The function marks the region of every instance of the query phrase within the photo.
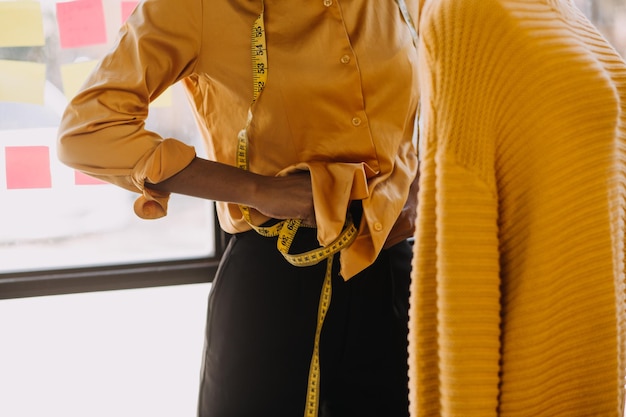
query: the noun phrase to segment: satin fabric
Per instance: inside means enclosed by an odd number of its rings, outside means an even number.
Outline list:
[[[410,33],[395,2],[359,2],[339,0],[293,1],[265,1],[265,22],[269,73],[266,86],[253,108],[249,147],[250,171],[265,175],[283,175],[302,168],[311,172],[319,242],[326,245],[341,233],[350,200],[362,200],[364,214],[357,241],[342,253],[342,274],[346,280],[372,263],[387,240],[411,236],[412,229],[399,230],[399,236],[388,236],[407,198],[409,186],[415,175],[417,160],[412,135],[418,98],[416,54]],[[235,166],[238,131],[245,126],[253,95],[251,60],[251,28],[261,9],[261,1],[230,0],[149,0],[142,2],[122,27],[116,47],[106,56],[68,107],[59,129],[58,156],[64,163],[88,174],[139,193],[134,210],[142,218],[166,216],[168,195],[145,189],[144,182],[160,182],[183,170],[195,156],[197,151],[176,138],[165,138],[144,128],[149,103],[176,81],[181,81],[189,95],[210,159]],[[236,204],[217,203],[221,227],[230,233],[250,230]],[[253,211],[252,222],[259,225],[268,219]]]

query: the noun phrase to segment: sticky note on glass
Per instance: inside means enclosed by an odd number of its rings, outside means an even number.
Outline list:
[[[46,78],[46,68],[45,64],[29,62],[6,60],[0,60],[0,101],[31,103],[43,105],[44,101],[44,90]]]
[[[0,1],[0,47],[40,46],[45,44],[45,40],[43,28],[43,23],[40,3],[35,1],[12,1],[4,2]]]
[[[91,61],[86,61],[63,65],[60,67],[64,93],[67,99],[69,100],[74,97],[80,88],[97,64],[96,59]]]
[[[48,146],[21,146],[11,147],[5,147],[7,189],[51,188],[51,176],[49,150]]]
[[[99,44],[103,44],[107,42],[105,20],[103,6],[101,0],[76,0],[74,1],[57,3],[56,8],[57,20],[59,32],[61,48],[72,48]]]
[[[83,173],[79,171],[74,171],[74,181],[76,185],[98,185],[107,184],[107,183],[101,180],[94,177],[92,177]]]
[[[121,22],[125,22],[127,19],[132,13],[138,4],[140,2],[136,1],[122,1],[121,4]]]

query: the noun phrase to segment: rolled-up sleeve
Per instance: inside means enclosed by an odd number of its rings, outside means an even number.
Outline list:
[[[137,215],[143,218],[155,218],[165,216],[169,194],[156,192],[144,187],[145,182],[157,183],[174,175],[186,167],[197,155],[194,148],[175,138],[164,138],[145,128],[149,103],[176,82],[192,73],[197,58],[201,40],[201,0],[187,1],[184,8],[176,2],[164,0],[145,0],[136,10],[121,29],[118,42],[111,52],[103,58],[75,97],[70,101],[59,126],[57,149],[58,158],[65,164],[84,173],[140,194],[134,208]]]

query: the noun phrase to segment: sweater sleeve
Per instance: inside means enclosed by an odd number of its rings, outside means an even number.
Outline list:
[[[421,134],[421,172],[411,295],[410,356],[411,415],[474,416],[497,416],[499,390],[500,330],[498,222],[498,204],[494,178],[494,143],[489,131],[490,81],[486,56],[494,50],[481,49],[487,38],[493,39],[494,31],[486,28],[498,29],[499,9],[490,1],[427,1],[421,12],[420,29],[420,82],[422,95]],[[469,33],[472,27],[485,30]]]
[[[161,137],[145,128],[149,103],[169,87],[192,71],[199,49],[201,26],[201,2],[189,0],[183,3],[159,0],[147,0],[141,4],[122,27],[116,47],[100,63],[79,92],[69,103],[59,126],[57,153],[63,163],[87,174],[141,194],[135,205],[136,214],[144,219],[165,216],[169,194],[155,192],[144,188],[144,181],[156,183],[171,177],[189,164],[195,156],[195,149],[176,139]]]
[[[582,415],[623,415],[624,215],[624,63],[569,0],[427,0],[420,18],[420,78],[422,90],[422,164],[411,301],[410,354],[411,416]]]

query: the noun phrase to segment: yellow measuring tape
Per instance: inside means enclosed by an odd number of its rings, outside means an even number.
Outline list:
[[[352,243],[357,235],[356,227],[348,215],[345,227],[340,236],[327,246],[299,254],[289,254],[289,250],[299,227],[304,227],[299,219],[293,219],[283,220],[274,225],[267,227],[256,226],[252,224],[249,207],[240,205],[243,216],[247,223],[259,234],[266,237],[277,237],[277,247],[279,251],[288,262],[295,266],[309,266],[317,264],[323,260],[327,260],[327,266],[319,301],[313,351],[309,371],[304,417],[317,417],[319,408],[320,368],[320,338],[325,316],[330,306],[332,291],[332,261],[335,254]],[[253,25],[251,35],[251,48],[253,79],[253,99],[248,114],[246,125],[238,134],[237,167],[245,170],[249,170],[248,153],[248,128],[252,119],[252,107],[265,87],[268,71],[267,48],[265,37],[264,16],[264,5],[262,0],[263,8]]]

